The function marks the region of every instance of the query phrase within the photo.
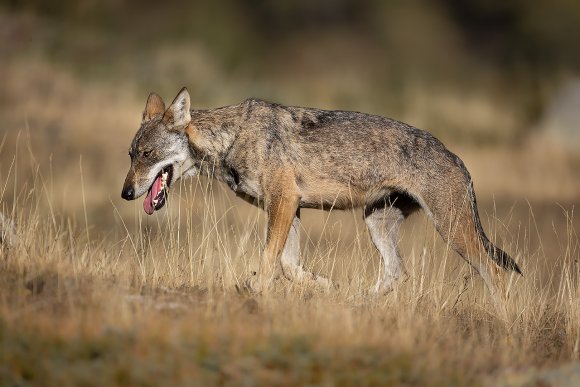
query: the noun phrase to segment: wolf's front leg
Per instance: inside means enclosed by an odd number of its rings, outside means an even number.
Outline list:
[[[274,279],[279,273],[280,266],[279,259],[285,244],[295,215],[298,208],[299,198],[295,192],[285,187],[280,188],[272,191],[266,201],[266,207],[268,214],[268,221],[266,241],[266,245],[258,272],[249,279],[247,285],[252,291],[259,292],[269,287]]]
[[[291,225],[288,235],[281,257],[281,265],[284,276],[289,280],[299,283],[313,285],[324,290],[328,290],[332,285],[331,281],[328,279],[305,270],[300,263],[300,209],[298,209]]]

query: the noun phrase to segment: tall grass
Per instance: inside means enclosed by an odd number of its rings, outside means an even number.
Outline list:
[[[470,384],[508,371],[550,366],[578,359],[580,342],[579,218],[573,214],[580,190],[579,158],[548,144],[540,131],[529,136],[527,120],[539,113],[536,99],[548,99],[555,82],[526,74],[518,81],[483,62],[445,28],[442,35],[420,33],[420,42],[400,30],[448,25],[439,13],[417,9],[423,23],[408,24],[405,12],[376,15],[393,43],[368,46],[368,28],[350,32],[340,28],[304,33],[250,50],[251,41],[239,44],[248,27],[235,17],[236,9],[202,8],[188,17],[177,7],[131,7],[131,18],[99,4],[104,13],[91,23],[60,20],[56,17],[35,15],[32,7],[0,9],[0,84],[0,236],[0,385],[252,384],[383,385],[420,384]],[[517,259],[524,271],[524,278],[505,273],[507,318],[499,318],[479,277],[445,245],[424,215],[414,215],[404,227],[401,245],[410,279],[385,297],[369,294],[381,264],[358,212],[302,211],[302,260],[307,269],[332,279],[338,287],[327,293],[279,279],[271,290],[258,296],[236,291],[251,271],[256,270],[264,243],[264,212],[237,199],[224,185],[200,177],[173,186],[167,208],[147,218],[140,202],[124,202],[118,197],[128,160],[125,152],[138,125],[147,93],[154,90],[169,98],[183,85],[189,86],[197,108],[213,107],[238,102],[252,95],[287,104],[352,109],[391,116],[428,129],[448,142],[462,137],[463,145],[450,146],[466,163],[474,179],[484,226],[490,238]],[[236,20],[233,31],[245,32],[230,40],[222,26]],[[430,49],[450,55],[425,55]],[[226,18],[217,25],[213,13]],[[419,42],[428,51],[412,49]]]
[[[343,383],[383,384],[418,383],[436,384],[467,383],[504,370],[548,366],[579,359],[580,307],[579,239],[575,227],[573,209],[563,210],[562,223],[553,223],[557,243],[544,244],[533,206],[528,207],[529,225],[509,228],[510,219],[492,217],[490,234],[495,240],[503,234],[507,250],[523,264],[524,278],[506,274],[508,321],[498,318],[481,280],[441,240],[425,217],[415,216],[405,228],[402,243],[410,279],[385,297],[368,294],[380,265],[358,212],[330,213],[307,211],[303,215],[302,244],[304,265],[310,270],[330,277],[340,286],[327,294],[279,279],[271,290],[259,296],[236,292],[259,258],[263,245],[264,213],[233,198],[224,186],[208,179],[195,179],[178,184],[171,191],[168,209],[145,219],[140,202],[123,209],[111,199],[109,205],[117,226],[109,230],[93,229],[84,194],[93,188],[79,159],[78,190],[84,213],[71,217],[57,211],[52,168],[46,176],[31,150],[21,144],[11,159],[6,148],[1,149],[3,161],[12,159],[0,178],[4,183],[0,204],[5,217],[15,220],[18,242],[2,248],[0,264],[0,379],[13,382],[81,383],[98,384],[145,382],[167,384],[196,380],[200,383]],[[4,195],[12,188],[11,200]]]

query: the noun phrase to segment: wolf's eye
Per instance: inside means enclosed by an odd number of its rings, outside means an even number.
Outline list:
[[[149,157],[151,153],[151,151],[149,150],[143,152],[143,157]]]

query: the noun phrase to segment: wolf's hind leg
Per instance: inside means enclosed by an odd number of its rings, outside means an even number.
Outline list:
[[[423,199],[428,209],[435,226],[445,243],[447,243],[468,263],[479,273],[489,291],[494,305],[500,316],[505,319],[506,314],[505,303],[505,285],[500,266],[493,260],[486,248],[484,242],[488,240],[483,230],[477,211],[475,193],[469,180],[469,176],[465,170],[465,175],[461,174],[454,179],[448,179],[446,188],[430,187],[431,195],[423,195]],[[508,257],[515,267],[519,271],[516,264]]]
[[[307,271],[303,267],[300,263],[300,209],[298,209],[292,223],[281,257],[281,265],[283,274],[288,279],[300,283],[306,283],[311,282],[320,287],[327,289],[331,287],[331,281],[326,278]]]
[[[379,271],[378,279],[373,289],[375,293],[385,293],[391,291],[397,282],[405,280],[408,276],[401,258],[398,245],[400,227],[406,216],[401,209],[393,206],[386,205],[382,207],[375,207],[369,210],[365,210],[365,222],[371,235],[372,241],[382,257],[383,267]]]

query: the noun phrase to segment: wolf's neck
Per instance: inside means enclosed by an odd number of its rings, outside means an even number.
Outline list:
[[[240,127],[242,109],[240,105],[235,105],[209,110],[193,110],[191,113],[192,120],[190,125],[186,130],[190,145],[196,154],[206,162],[216,165],[223,161],[234,142]]]

